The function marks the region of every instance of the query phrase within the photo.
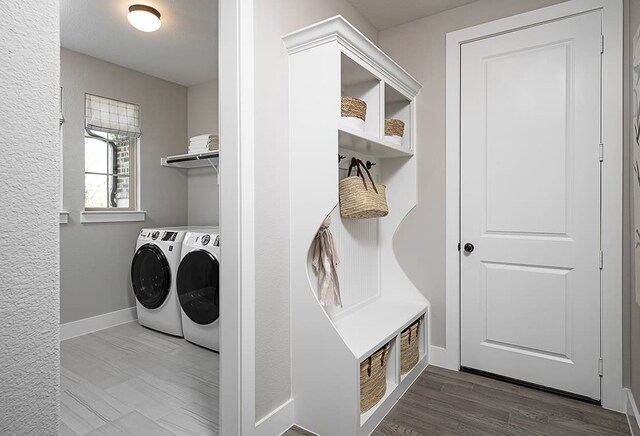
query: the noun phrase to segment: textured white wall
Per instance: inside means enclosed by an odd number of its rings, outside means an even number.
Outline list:
[[[65,323],[135,306],[135,301],[130,282],[130,266],[138,233],[142,227],[181,226],[187,225],[187,176],[185,171],[160,166],[160,157],[185,153],[187,133],[187,88],[183,86],[131,70],[66,49],[61,49],[61,77],[65,120],[63,135],[63,208],[70,212],[69,224],[61,225],[61,321]],[[82,224],[79,220],[84,207],[84,97],[86,92],[139,104],[141,112],[141,131],[139,162],[142,209],[147,211],[145,222],[99,223]]]
[[[0,3],[0,175],[0,247],[0,378],[0,435],[50,435],[57,434],[59,386],[59,262],[58,257],[59,237],[58,220],[59,198],[58,180],[59,168],[58,120],[59,70],[59,6],[57,0],[34,1],[4,0]]]
[[[189,170],[188,175],[188,224],[193,226],[212,225],[219,225],[219,186],[217,182],[217,175],[214,169],[209,167]],[[210,133],[218,134],[218,79],[192,86],[188,87],[188,137]]]
[[[470,4],[379,32],[379,46],[424,85],[417,100],[417,133],[420,152],[417,156],[418,186],[418,205],[406,218],[396,233],[394,244],[397,258],[409,277],[430,301],[432,317],[432,340],[434,345],[445,346],[445,152],[445,86],[446,82],[445,61],[445,43],[446,33],[561,2],[563,0],[534,0],[526,1],[498,0],[480,0]]]
[[[297,0],[260,0],[254,2],[255,74],[255,151],[256,281],[256,305],[255,309],[256,343],[255,367],[256,381],[256,420],[260,419],[290,398],[291,394],[289,268],[289,195],[288,146],[288,97],[287,58],[281,38],[285,34],[330,17],[341,14],[367,36],[375,42],[377,31],[344,0],[316,0],[301,2]]]

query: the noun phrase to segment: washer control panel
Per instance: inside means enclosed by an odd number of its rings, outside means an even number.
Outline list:
[[[218,235],[203,234],[199,236],[195,235],[195,237],[191,243],[192,243],[204,246],[212,246],[219,247],[220,236]]]
[[[150,239],[154,241],[159,240],[166,242],[175,242],[178,236],[178,232],[172,231],[166,231],[154,230],[142,229],[140,233],[140,238],[145,239]]]

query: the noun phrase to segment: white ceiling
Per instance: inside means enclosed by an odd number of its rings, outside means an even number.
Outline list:
[[[477,0],[347,0],[354,8],[378,30],[382,30],[412,21],[421,18],[471,3]]]
[[[217,78],[218,72],[218,4],[215,0],[61,0],[61,43],[62,47],[88,55],[147,74],[186,86],[202,83]],[[127,17],[129,5],[142,3],[153,7],[160,11],[162,26],[157,32],[145,33],[137,30],[128,23]]]

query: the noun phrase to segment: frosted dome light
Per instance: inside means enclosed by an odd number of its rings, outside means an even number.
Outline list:
[[[129,6],[128,20],[132,26],[141,31],[146,32],[153,32],[159,29],[161,25],[160,12],[154,8],[145,5],[137,4]]]

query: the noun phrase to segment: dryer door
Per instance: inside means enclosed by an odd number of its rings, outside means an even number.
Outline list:
[[[185,314],[194,322],[201,325],[211,324],[218,319],[219,313],[219,262],[212,253],[204,250],[194,250],[183,257],[177,272],[177,291],[180,304]]]
[[[145,244],[138,249],[133,259],[131,269],[131,279],[134,292],[136,298],[146,309],[155,309],[162,305],[166,298],[170,290],[171,278],[170,268],[166,257],[161,249],[156,244]]]

